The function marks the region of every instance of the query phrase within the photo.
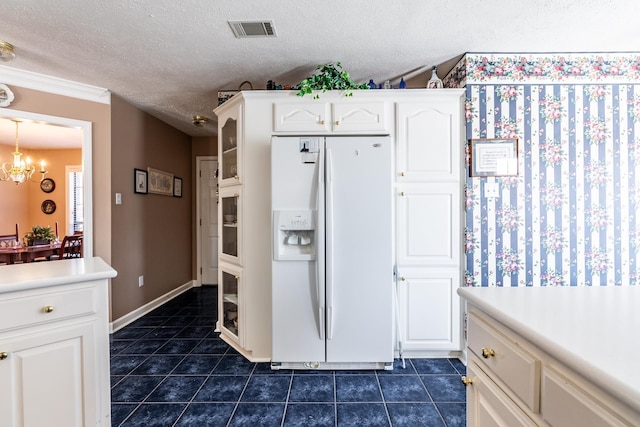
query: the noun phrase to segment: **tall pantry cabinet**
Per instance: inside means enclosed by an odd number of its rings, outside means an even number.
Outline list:
[[[251,361],[269,361],[271,357],[271,258],[270,159],[271,137],[275,135],[389,135],[395,143],[394,159],[396,200],[388,201],[395,205],[397,283],[389,283],[398,291],[399,340],[406,356],[447,356],[461,350],[460,305],[455,289],[461,284],[462,240],[462,152],[464,145],[462,126],[464,90],[455,89],[433,90],[407,90],[361,90],[346,98],[341,90],[319,93],[319,100],[310,96],[298,97],[294,91],[242,91],[214,110],[218,118],[219,182],[219,311],[218,328],[222,338]]]
[[[399,310],[400,348],[413,357],[456,355],[461,349],[461,304],[456,292],[462,281],[463,185],[464,144],[463,113],[463,95],[461,91],[445,90],[427,94],[419,99],[397,102],[397,165],[396,174],[397,254],[397,283]]]

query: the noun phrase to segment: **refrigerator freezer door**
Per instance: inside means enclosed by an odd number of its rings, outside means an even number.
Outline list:
[[[392,233],[392,150],[390,138],[384,137],[328,137],[326,143],[326,150],[331,153],[330,175],[327,179],[327,194],[331,194],[331,209],[327,209],[327,215],[333,215],[325,221],[331,225],[331,233],[327,233],[327,258],[331,257],[333,278],[327,280],[331,289],[327,290],[327,316],[331,316],[331,337],[327,341],[327,362],[393,362],[392,329],[393,325],[392,290],[393,282]]]
[[[303,260],[280,260],[274,259],[272,267],[272,361],[277,362],[321,362],[325,361],[324,266],[323,258],[324,250],[324,179],[323,166],[320,150],[325,138],[274,137],[272,141],[272,211],[311,211],[315,216],[315,259]],[[271,221],[276,221],[275,214]],[[317,268],[318,262],[322,268]]]

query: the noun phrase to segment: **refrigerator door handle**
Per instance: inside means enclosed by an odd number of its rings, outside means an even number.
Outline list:
[[[316,248],[316,290],[318,302],[318,331],[320,340],[325,340],[325,289],[324,285],[325,279],[325,265],[324,242],[324,230],[322,224],[324,224],[324,183],[325,177],[323,156],[319,155],[318,176],[316,200],[317,225]]]
[[[333,201],[332,162],[332,154],[330,149],[326,149],[326,154],[326,234],[326,279],[327,315],[327,339],[333,339],[333,329],[334,325],[333,318],[334,312],[333,295],[334,277],[333,272],[334,268],[333,249],[334,239],[333,208],[334,210]]]

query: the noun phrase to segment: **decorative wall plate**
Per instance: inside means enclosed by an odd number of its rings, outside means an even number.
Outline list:
[[[9,87],[4,84],[0,84],[0,107],[6,107],[10,105],[14,99],[14,95],[13,93],[9,88]]]
[[[42,212],[46,214],[52,214],[54,213],[56,209],[56,205],[54,201],[49,199],[42,201],[41,208]]]
[[[40,187],[42,191],[46,193],[50,193],[55,190],[55,182],[53,179],[49,178],[44,178],[40,183]]]

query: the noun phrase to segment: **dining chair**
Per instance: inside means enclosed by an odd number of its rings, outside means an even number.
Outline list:
[[[83,257],[83,235],[68,235],[64,237],[64,238],[59,249],[58,254],[58,259],[77,258]]]
[[[18,224],[16,224],[16,226],[15,230],[16,230],[15,234],[0,235],[0,248],[5,247],[12,247],[16,241],[20,241]]]

